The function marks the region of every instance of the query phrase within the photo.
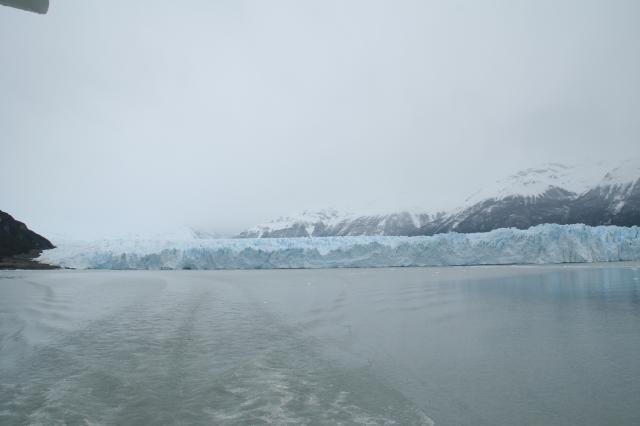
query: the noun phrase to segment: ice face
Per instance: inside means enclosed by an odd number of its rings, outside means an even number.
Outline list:
[[[581,262],[600,262],[640,260],[640,227],[632,227],[569,225],[544,224],[524,230],[512,229],[500,229],[485,233],[469,234],[450,233],[431,236],[407,237],[374,236],[362,237],[286,238],[258,239],[194,239],[172,240],[124,239],[89,242],[56,242],[59,247],[44,252],[38,260],[66,267],[83,269],[238,269],[303,268],[419,266],[473,265],[494,264],[535,264]]]

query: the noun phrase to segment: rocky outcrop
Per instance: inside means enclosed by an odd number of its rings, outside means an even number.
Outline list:
[[[15,219],[7,213],[0,211],[0,268],[8,268],[12,269],[19,268],[45,268],[49,265],[43,265],[33,261],[32,259],[38,256],[44,250],[54,248],[53,244],[49,240],[34,232],[28,229],[25,224]]]
[[[0,0],[0,5],[2,5],[40,14],[46,14],[49,8],[49,0]]]

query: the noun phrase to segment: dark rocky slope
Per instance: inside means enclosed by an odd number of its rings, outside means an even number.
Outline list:
[[[15,219],[7,213],[0,211],[0,269],[14,269],[19,268],[32,269],[51,268],[51,265],[45,265],[32,260],[44,250],[54,248],[53,244],[48,240],[40,235],[28,229],[25,224]]]

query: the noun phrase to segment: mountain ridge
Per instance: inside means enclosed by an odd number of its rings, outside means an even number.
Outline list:
[[[524,229],[544,223],[568,224],[583,223],[593,226],[602,225],[612,225],[627,226],[640,225],[640,161],[631,158],[613,168],[602,162],[587,166],[568,166],[557,162],[522,170],[475,192],[465,200],[464,205],[449,212],[430,213],[414,211],[399,211],[386,214],[359,215],[344,213],[331,209],[314,212],[306,211],[297,216],[281,218],[252,227],[238,234],[238,238],[257,238],[378,235],[401,236],[432,235],[449,232],[471,233],[503,228]]]

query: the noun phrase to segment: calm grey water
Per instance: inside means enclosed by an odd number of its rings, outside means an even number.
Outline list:
[[[558,266],[254,271],[0,271],[0,425],[21,425],[302,424],[493,425],[640,425],[640,264]]]

